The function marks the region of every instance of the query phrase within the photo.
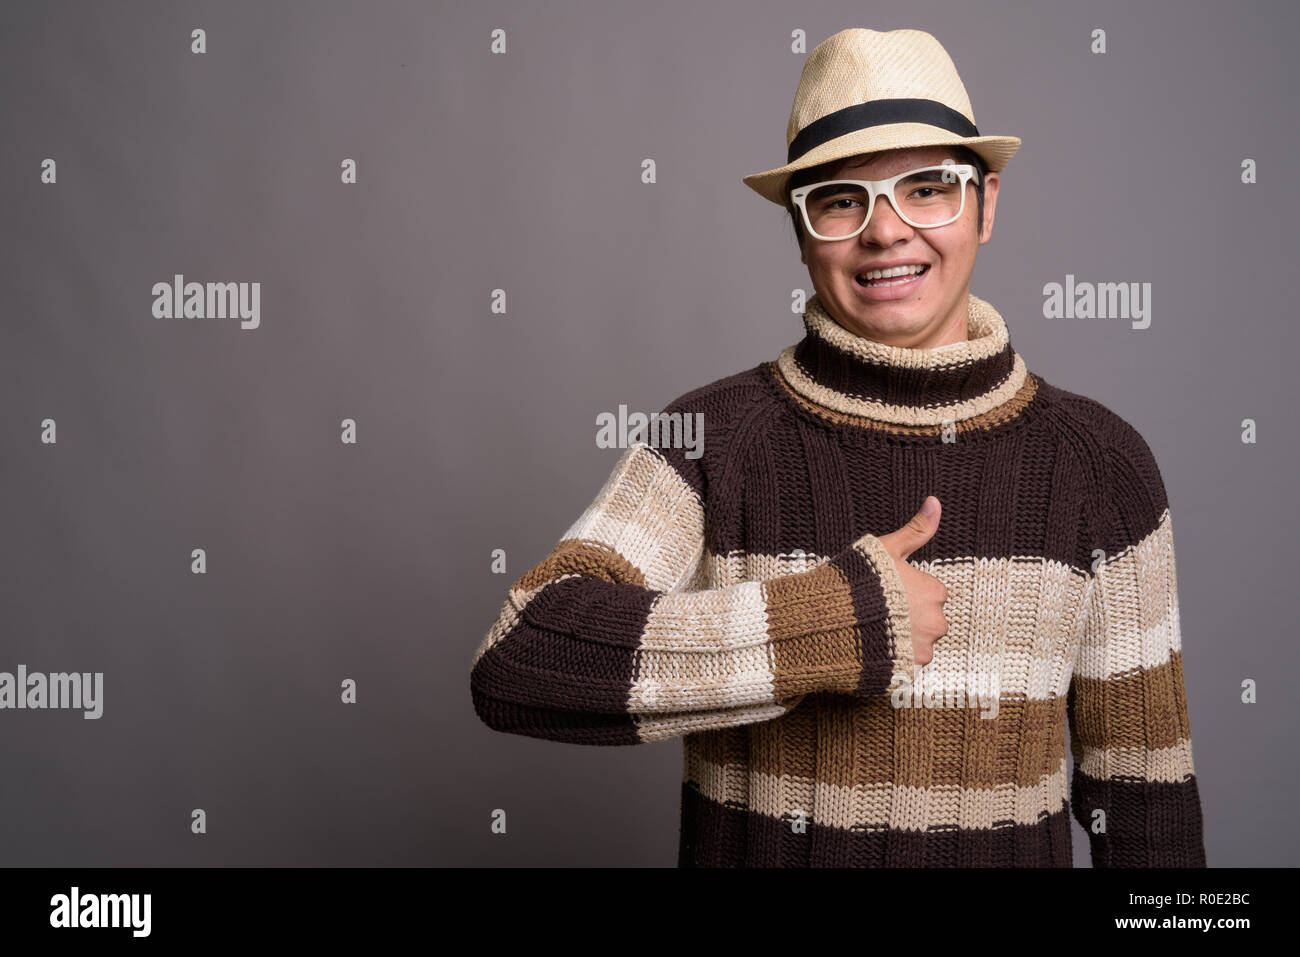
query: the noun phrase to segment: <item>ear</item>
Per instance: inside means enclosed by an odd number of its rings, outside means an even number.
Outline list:
[[[998,173],[990,172],[986,174],[984,202],[984,221],[981,225],[979,243],[984,245],[991,237],[995,215],[997,197],[1000,184],[1000,177]]]

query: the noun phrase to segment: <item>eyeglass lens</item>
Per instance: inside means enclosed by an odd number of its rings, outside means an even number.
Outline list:
[[[943,170],[927,170],[904,177],[896,183],[893,194],[897,210],[915,225],[942,225],[956,218],[963,206],[964,187],[960,177]],[[816,188],[807,195],[805,202],[811,226],[819,234],[832,237],[850,235],[862,226],[869,198],[865,187],[844,183],[835,183]],[[877,197],[877,205],[886,201],[884,196]]]

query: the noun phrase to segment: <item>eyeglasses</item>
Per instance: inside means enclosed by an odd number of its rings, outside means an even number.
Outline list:
[[[978,172],[973,165],[947,163],[905,171],[885,180],[873,181],[842,179],[822,182],[791,190],[791,201],[801,210],[805,224],[812,236],[825,242],[850,239],[861,233],[869,220],[877,196],[885,196],[903,221],[916,228],[936,228],[953,222],[963,214],[967,181],[979,182]]]

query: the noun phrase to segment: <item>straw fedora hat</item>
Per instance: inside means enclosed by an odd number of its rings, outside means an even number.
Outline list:
[[[744,176],[742,181],[764,198],[785,207],[787,178],[795,171],[864,153],[900,148],[945,145],[965,145],[981,156],[993,173],[1001,171],[1022,143],[1018,137],[979,134],[966,90],[948,53],[931,33],[910,29],[886,31],[852,28],[839,31],[815,47],[806,58],[787,128],[787,162],[783,167]]]

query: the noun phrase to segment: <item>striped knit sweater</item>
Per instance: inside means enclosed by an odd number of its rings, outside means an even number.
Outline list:
[[[803,315],[805,336],[772,361],[686,393],[662,412],[704,414],[703,455],[638,441],[625,450],[596,498],[544,560],[518,578],[473,658],[470,692],[477,715],[494,730],[577,744],[616,745],[681,738],[684,750],[679,866],[1072,866],[1070,814],[1087,832],[1094,866],[1206,866],[1184,686],[1171,518],[1162,479],[1148,445],[1130,424],[1094,400],[1056,388],[1026,369],[997,310],[970,295],[968,340],[932,349],[893,348],[854,335],[835,323],[814,294]],[[929,493],[943,502],[939,528],[908,561],[945,583],[947,631],[919,671],[913,659],[906,591],[879,538],[906,523]]]

